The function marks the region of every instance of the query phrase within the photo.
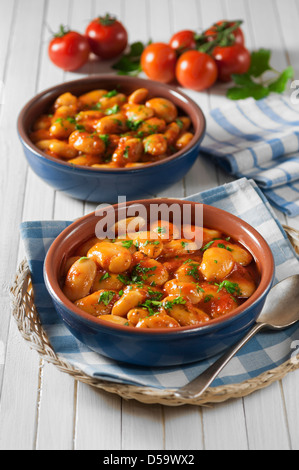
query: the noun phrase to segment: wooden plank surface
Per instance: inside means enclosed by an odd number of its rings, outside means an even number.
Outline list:
[[[16,132],[16,118],[22,105],[37,92],[55,84],[91,73],[107,70],[107,65],[92,64],[79,73],[65,73],[50,62],[47,55],[47,47],[50,36],[49,28],[55,31],[62,22],[83,32],[90,18],[109,11],[119,17],[128,28],[130,41],[141,40],[168,41],[172,33],[181,29],[202,29],[221,19],[244,19],[244,30],[249,48],[269,47],[273,49],[273,64],[278,70],[292,63],[299,79],[299,56],[297,38],[297,25],[299,21],[298,0],[145,0],[0,0],[1,11],[0,24],[0,80],[4,83],[5,101],[0,103],[0,139],[2,163],[0,177],[1,230],[0,235],[0,258],[4,269],[0,270],[1,300],[0,357],[0,449],[51,450],[121,449],[125,450],[138,449],[174,450],[183,449],[203,450],[248,449],[299,449],[298,421],[299,417],[298,394],[299,372],[294,372],[281,381],[248,397],[208,408],[151,406],[118,397],[77,382],[51,365],[43,362],[21,337],[10,314],[9,289],[19,262],[25,255],[19,239],[18,225],[22,220],[69,219],[75,218],[94,209],[95,204],[77,201],[47,187],[27,166]],[[193,168],[183,180],[159,195],[170,197],[183,197],[227,182],[232,179],[209,162],[198,159]],[[225,102],[225,88],[220,86],[211,91],[195,94],[205,113]],[[299,218],[288,219],[278,213],[280,220],[299,229]],[[195,97],[194,91],[187,91],[188,95]]]

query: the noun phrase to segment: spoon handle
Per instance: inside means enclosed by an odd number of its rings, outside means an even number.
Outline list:
[[[208,387],[237,352],[259,331],[266,325],[263,323],[256,323],[242,339],[236,344],[232,347],[214,363],[209,367],[200,375],[184,386],[179,389],[175,392],[175,396],[179,398],[185,398],[189,399],[194,398],[198,398]]]

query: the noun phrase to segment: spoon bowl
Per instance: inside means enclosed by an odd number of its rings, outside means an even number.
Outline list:
[[[208,387],[228,363],[237,353],[255,334],[263,329],[280,330],[290,327],[299,321],[299,273],[285,279],[274,286],[269,293],[261,313],[258,317],[255,324],[243,338],[223,355],[213,364],[204,371],[203,373],[175,392],[175,396],[179,398],[190,399],[199,398]]]
[[[283,329],[290,326],[299,320],[299,274],[287,278],[275,285],[271,290],[267,298],[262,311],[257,319],[257,323],[262,323],[269,328],[274,329]]]

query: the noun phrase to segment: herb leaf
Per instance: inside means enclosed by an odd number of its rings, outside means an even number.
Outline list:
[[[140,58],[145,46],[142,42],[138,41],[131,44],[129,52],[123,55],[112,67],[113,69],[117,70],[119,75],[126,75],[137,76],[142,70],[140,63]]]
[[[220,283],[221,284],[215,284],[219,287],[218,288],[217,292],[221,292],[219,291],[223,288],[230,294],[242,295],[241,294],[241,290],[238,283],[236,283],[226,280],[225,280]]]
[[[107,279],[111,277],[109,273],[107,271],[100,279],[100,281]]]
[[[80,262],[91,259],[89,258],[84,256],[82,257],[78,260]]]
[[[122,246],[128,249],[132,247],[131,246],[133,245],[133,240],[123,240],[122,242]]]
[[[99,297],[98,302],[99,303],[103,302],[106,307],[112,300],[115,295],[115,292],[113,291],[104,291],[103,293],[102,291]]]
[[[204,251],[208,249],[214,242],[214,240],[209,241],[206,245],[204,245],[201,249],[201,251]]]
[[[251,97],[257,100],[265,98],[272,92],[279,93],[283,93],[289,80],[294,76],[294,71],[293,67],[288,67],[280,73],[274,70],[270,65],[271,51],[264,49],[260,49],[251,53],[251,64],[248,72],[244,74],[235,74],[231,76],[236,86],[229,88],[226,95],[229,99],[236,100],[245,99]],[[271,72],[273,76],[272,80],[267,77],[267,80],[263,79],[263,75],[267,72]]]
[[[107,115],[115,114],[119,112],[120,108],[119,105],[116,104],[112,107],[107,109],[105,113]]]
[[[248,73],[253,76],[255,77],[259,77],[265,72],[269,70],[271,70],[270,62],[271,56],[271,51],[262,48],[257,51],[252,52],[251,57],[251,63],[250,68]]]
[[[294,74],[294,70],[293,67],[288,67],[281,73],[277,80],[276,80],[269,85],[269,89],[271,92],[282,93],[285,89],[288,81],[293,78]]]
[[[186,300],[183,297],[179,296],[178,297],[172,300],[167,300],[163,305],[166,310],[172,309],[174,305],[182,305],[186,304]]]
[[[133,269],[131,278],[133,283],[141,283],[148,279],[150,277],[154,275],[153,271],[155,271],[157,267],[158,266],[148,267],[150,268],[145,267],[140,264],[137,264]]]

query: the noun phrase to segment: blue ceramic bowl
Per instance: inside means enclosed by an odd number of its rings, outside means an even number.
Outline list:
[[[94,235],[96,225],[102,217],[92,213],[79,219],[62,232],[50,247],[45,260],[44,269],[45,284],[52,299],[57,312],[75,337],[94,351],[118,361],[149,367],[180,365],[200,361],[223,351],[240,339],[254,323],[262,308],[272,284],[274,275],[274,262],[270,248],[260,234],[245,222],[225,211],[204,205],[203,210],[203,222],[204,226],[220,230],[231,235],[249,250],[255,259],[260,275],[260,282],[255,292],[246,302],[224,317],[212,320],[208,324],[198,327],[182,327],[178,329],[138,329],[109,323],[92,316],[79,309],[70,302],[63,293],[60,286],[61,274],[65,261],[81,243],[86,241]],[[174,203],[179,204],[181,208],[186,204],[191,206],[191,212],[194,217],[195,206],[199,203],[168,199],[137,201],[144,205],[149,213],[151,204],[163,203],[169,205]],[[130,207],[132,203],[113,206],[111,210],[118,212]]]
[[[187,96],[180,92],[177,88],[156,82],[134,77],[118,76],[93,75],[85,78],[61,84],[48,89],[39,94],[29,101],[21,111],[17,121],[18,132],[26,158],[33,171],[48,184],[57,190],[62,191],[72,197],[86,201],[114,203],[118,202],[118,195],[126,196],[127,200],[150,198],[183,178],[193,165],[198,156],[200,145],[205,133],[205,118],[200,108]],[[88,91],[99,88],[111,90],[117,88],[121,91],[128,94],[140,87],[148,88],[151,97],[162,97],[171,100],[182,112],[191,118],[194,134],[192,141],[182,150],[162,161],[149,164],[141,168],[100,169],[73,165],[56,159],[43,152],[32,143],[29,136],[33,123],[40,114],[47,113],[54,101],[59,95],[68,91],[77,96]]]

